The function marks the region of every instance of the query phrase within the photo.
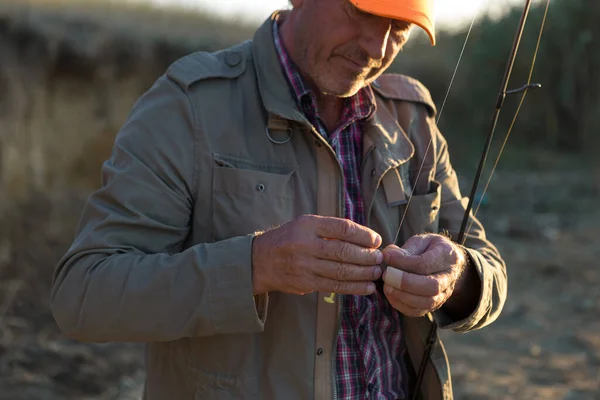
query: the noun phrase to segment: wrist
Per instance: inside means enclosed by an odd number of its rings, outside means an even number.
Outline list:
[[[469,316],[476,308],[480,297],[481,289],[477,272],[472,259],[465,247],[456,245],[464,257],[460,274],[456,282],[452,296],[448,299],[443,308],[447,315],[454,321],[459,321]]]
[[[455,287],[455,291],[462,291],[465,287],[469,281],[470,276],[473,272],[473,263],[469,254],[469,253],[465,247],[457,245],[459,251],[462,255],[462,261],[460,270],[460,274],[457,280],[456,286]]]

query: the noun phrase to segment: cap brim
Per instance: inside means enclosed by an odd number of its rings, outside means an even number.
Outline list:
[[[406,21],[414,24],[422,28],[428,35],[432,45],[436,45],[435,30],[433,19],[434,13],[433,0],[350,0],[351,3],[359,9],[364,12],[383,17]]]

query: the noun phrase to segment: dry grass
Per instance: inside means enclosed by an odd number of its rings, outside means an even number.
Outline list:
[[[249,38],[255,28],[229,24],[206,15],[174,10],[166,12],[147,6],[92,0],[0,0],[0,399],[57,399],[98,397],[116,399],[123,376],[139,374],[142,358],[136,347],[95,347],[66,342],[58,334],[48,307],[51,276],[54,266],[70,244],[85,197],[100,184],[100,167],[110,154],[115,136],[135,101],[174,60],[188,53],[199,50],[212,51]]]
[[[206,15],[174,10],[167,12],[146,5],[119,4],[110,1],[90,0],[0,0],[0,88],[0,167],[1,203],[25,200],[31,191],[53,192],[61,188],[77,186],[89,189],[98,185],[100,164],[109,154],[114,136],[135,101],[165,69],[174,60],[190,52],[201,50],[211,51],[250,38],[254,27],[229,24]]]
[[[108,30],[110,34],[119,33],[124,33],[130,36],[136,36],[145,40],[158,38],[186,44],[195,44],[202,40],[207,46],[216,48],[223,44],[230,44],[248,38],[252,33],[255,27],[242,23],[235,23],[210,15],[181,8],[172,7],[168,9],[158,7],[148,3],[110,0],[0,0],[0,10],[21,13],[25,12],[40,19],[36,22],[46,25],[51,19],[60,19],[97,24]]]
[[[99,186],[101,164],[109,157],[115,136],[137,98],[163,73],[167,66],[178,58],[193,51],[211,51],[249,38],[255,28],[229,24],[206,15],[174,10],[166,12],[147,6],[92,0],[0,0],[0,155],[0,358],[4,349],[26,344],[19,339],[35,336],[44,344],[54,322],[47,308],[51,275],[54,266],[70,244],[82,205],[90,191]],[[0,380],[12,372],[3,371],[0,362]]]

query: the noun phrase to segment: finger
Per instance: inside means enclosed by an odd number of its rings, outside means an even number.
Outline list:
[[[317,239],[314,243],[314,250],[313,255],[320,259],[365,266],[369,266],[381,264],[384,258],[382,253],[380,250],[372,248],[365,248],[358,245],[338,240],[333,240]]]
[[[402,249],[409,255],[420,255],[427,251],[430,245],[436,240],[437,236],[435,235],[420,235],[411,237],[403,244]]]
[[[455,279],[451,273],[440,273],[426,276],[402,271],[402,277],[399,285],[397,284],[398,280],[397,275],[398,277],[397,269],[388,266],[383,276],[384,282],[395,289],[419,296],[431,297],[436,296],[448,289],[454,283]]]
[[[353,295],[366,296],[375,293],[376,289],[375,283],[371,281],[355,282],[341,281],[328,279],[322,278],[324,279],[319,279],[316,287],[318,291],[328,293],[344,294]]]
[[[427,275],[446,270],[451,268],[452,264],[450,256],[454,252],[454,248],[451,243],[437,242],[431,242],[424,253],[415,255],[410,253],[405,249],[391,246],[383,250],[384,259],[387,264],[400,268],[405,271],[423,275]]]
[[[381,267],[377,265],[363,266],[324,260],[319,260],[315,265],[313,272],[317,275],[326,278],[339,281],[374,281],[380,279],[383,273]]]
[[[424,310],[428,312],[432,312],[440,308],[444,304],[448,297],[448,290],[435,296],[421,296],[415,295],[396,289],[391,286],[386,284],[384,287],[385,296],[389,299],[394,299],[396,303],[401,303],[414,309],[420,310]]]
[[[451,269],[455,263],[455,259],[452,256],[456,249],[450,241],[439,241],[432,244],[426,252],[422,254],[422,265],[426,274],[431,274]]]
[[[404,274],[402,270],[392,267],[387,267],[383,279],[385,283],[401,290],[402,288],[402,282]]]
[[[422,309],[417,309],[406,304],[400,301],[393,297],[386,294],[386,297],[394,309],[395,309],[404,315],[410,317],[422,317],[426,315],[429,311]]]
[[[385,248],[382,252],[384,256],[384,260],[387,265],[399,268],[405,271],[413,273],[422,273],[422,257],[420,254],[416,255],[411,254],[405,249],[393,245]]]
[[[315,232],[320,237],[328,239],[335,239],[346,242],[352,243],[359,246],[372,249],[376,249],[380,247],[382,243],[382,237],[374,231],[366,227],[356,223],[351,220],[327,217],[323,217],[316,220],[317,224]]]

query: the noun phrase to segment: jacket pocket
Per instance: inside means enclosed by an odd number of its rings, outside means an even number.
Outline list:
[[[404,226],[410,231],[411,235],[415,234],[430,233],[438,233],[439,229],[439,221],[441,202],[441,185],[436,181],[432,181],[430,193],[422,194],[414,194],[408,206],[408,210],[405,217]]]
[[[295,169],[291,167],[252,164],[247,161],[236,163],[225,161],[221,158],[215,158],[215,164],[213,172],[213,234],[215,242],[233,237],[247,235],[286,223],[293,218],[293,194],[292,179]]]
[[[215,374],[196,371],[195,374],[197,378],[196,392],[194,398],[196,400],[229,400],[252,399],[258,399],[258,379],[254,376],[249,376],[243,377],[228,375]]]

